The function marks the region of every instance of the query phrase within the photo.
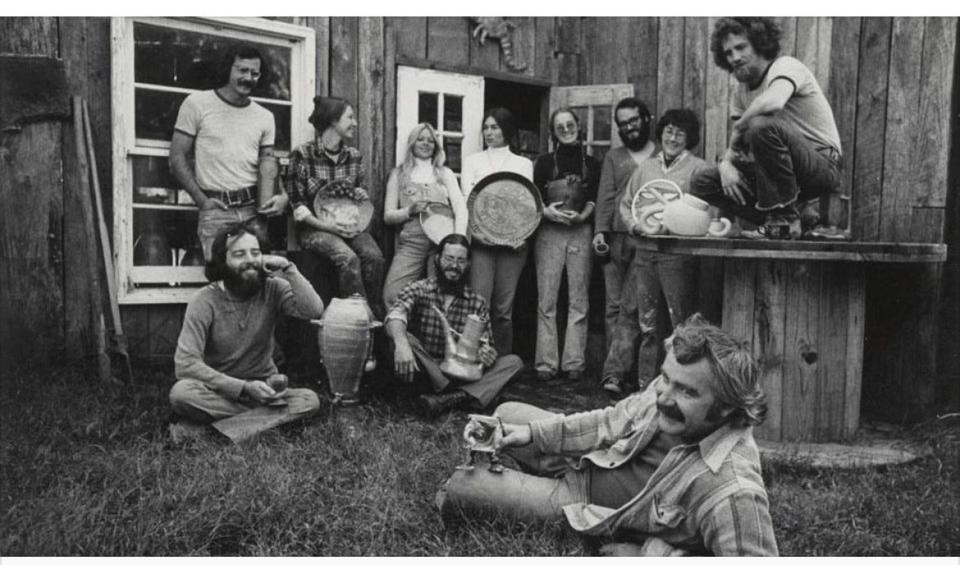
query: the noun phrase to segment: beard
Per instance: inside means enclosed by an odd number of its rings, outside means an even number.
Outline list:
[[[624,144],[629,150],[638,151],[645,147],[649,140],[650,132],[650,128],[649,124],[643,124],[637,131],[639,135],[633,137],[626,135],[622,132],[618,132],[619,135]]]
[[[245,264],[237,271],[228,268],[228,273],[224,280],[224,284],[231,293],[243,299],[250,298],[259,292],[263,286],[267,274],[251,264]],[[251,265],[254,273],[250,272]]]
[[[437,275],[438,287],[442,294],[448,294],[457,295],[462,294],[463,289],[465,288],[468,277],[468,270],[466,269],[462,271],[458,279],[454,280],[450,279],[447,271],[446,271],[438,265],[438,271]]]

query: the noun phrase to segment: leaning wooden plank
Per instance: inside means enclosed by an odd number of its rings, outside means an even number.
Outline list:
[[[860,44],[855,143],[846,153],[846,162],[853,170],[852,200],[853,238],[864,241],[877,241],[880,237],[880,229],[883,181],[887,99],[888,69],[890,53],[891,18],[864,18]]]
[[[905,241],[908,234],[911,213],[912,193],[916,181],[917,163],[916,147],[921,135],[917,111],[919,103],[920,86],[924,79],[921,75],[921,58],[923,43],[924,21],[919,18],[894,18],[891,43],[890,80],[888,87],[888,105],[885,137],[883,193],[879,236],[882,241]]]

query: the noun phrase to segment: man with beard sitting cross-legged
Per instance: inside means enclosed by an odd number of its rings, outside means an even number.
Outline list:
[[[419,407],[425,415],[433,416],[470,401],[474,408],[484,408],[491,403],[499,392],[522,368],[522,361],[515,353],[498,357],[497,352],[490,344],[491,337],[490,316],[485,300],[465,283],[469,280],[470,254],[469,240],[461,234],[450,234],[440,241],[436,258],[436,276],[412,282],[402,290],[396,302],[386,317],[386,332],[390,337],[394,347],[394,373],[404,384],[412,384],[418,375],[426,377],[434,393],[418,396]],[[462,333],[470,314],[482,319],[483,327],[478,354],[484,372],[479,380],[465,383],[453,381],[441,371],[441,363],[444,359],[447,337],[441,313],[455,332]]]
[[[238,436],[226,432],[227,418],[244,418],[237,435],[257,432],[313,414],[320,407],[317,395],[310,389],[290,389],[279,393],[266,382],[279,372],[273,360],[273,333],[278,317],[283,314],[305,319],[320,318],[324,309],[322,301],[310,284],[286,258],[262,253],[260,240],[250,228],[240,225],[220,231],[213,240],[211,258],[204,273],[211,282],[196,293],[188,304],[175,355],[175,373],[177,380],[169,393],[172,410],[183,419],[198,424],[216,422],[215,427],[235,440]],[[174,424],[170,433],[176,443],[175,430],[190,430],[189,426]]]

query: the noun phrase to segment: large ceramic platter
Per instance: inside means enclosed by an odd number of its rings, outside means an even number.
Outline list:
[[[669,202],[678,198],[683,194],[681,188],[674,182],[664,177],[646,182],[635,194],[631,203],[631,212],[634,222],[639,224],[641,216],[648,207],[653,207],[657,210],[652,216],[658,224],[661,219],[663,207]],[[653,227],[653,223],[648,224]]]
[[[438,244],[445,237],[455,231],[455,220],[452,208],[447,204],[439,202],[430,202],[427,207],[419,213],[419,220],[422,228],[425,234],[434,244]]]
[[[368,199],[360,201],[345,197],[330,197],[319,193],[314,201],[314,209],[318,218],[322,220],[326,218],[336,224],[340,229],[356,234],[362,232],[369,224],[375,211],[372,202]]]
[[[539,192],[531,181],[521,175],[510,172],[498,172],[489,175],[480,180],[470,194],[467,204],[469,215],[469,233],[479,242],[488,245],[518,247],[536,231],[542,217],[543,205]]]

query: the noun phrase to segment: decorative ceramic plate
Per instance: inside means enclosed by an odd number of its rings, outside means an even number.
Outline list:
[[[674,182],[665,178],[661,178],[646,182],[636,193],[633,198],[631,204],[631,213],[633,218],[636,223],[640,223],[640,218],[645,209],[650,206],[660,207],[659,211],[652,215],[659,222],[662,215],[662,210],[665,204],[680,197],[683,194],[681,188]]]
[[[344,197],[331,197],[318,194],[314,202],[314,209],[318,218],[322,220],[326,219],[334,223],[343,230],[356,234],[364,230],[369,224],[374,212],[373,203],[368,199],[360,201]]]
[[[455,220],[453,210],[449,205],[439,202],[431,202],[427,206],[419,215],[419,220],[424,232],[427,236],[434,244],[438,244],[445,237],[455,231]]]
[[[469,215],[469,231],[472,237],[481,243],[500,246],[518,247],[535,232],[542,218],[543,205],[539,192],[531,181],[521,175],[510,172],[498,172],[488,175],[480,180],[470,194],[467,204]]]

